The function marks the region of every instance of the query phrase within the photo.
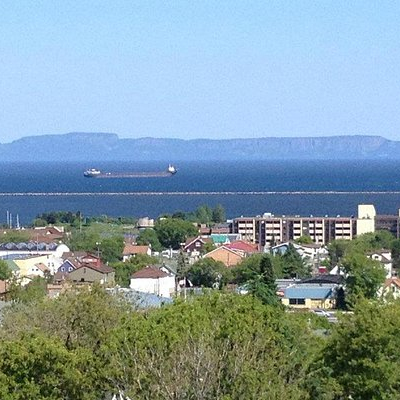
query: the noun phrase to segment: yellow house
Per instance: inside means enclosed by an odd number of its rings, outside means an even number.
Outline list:
[[[25,277],[33,274],[32,271],[34,271],[36,267],[37,264],[42,264],[47,265],[47,261],[48,257],[47,255],[33,255],[31,256],[25,257],[17,259],[14,260],[15,264],[19,267],[20,271],[20,277]]]
[[[335,289],[336,285],[332,284],[294,284],[284,289],[284,294],[282,298],[282,302],[283,304],[292,308],[305,309],[311,309],[315,308],[328,309],[334,308],[336,301],[336,293]]]

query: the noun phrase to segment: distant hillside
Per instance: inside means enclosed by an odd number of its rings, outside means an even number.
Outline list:
[[[104,133],[69,133],[60,135],[49,135],[26,137],[7,144],[0,144],[0,161],[83,161],[102,160],[106,161],[117,160],[127,161],[132,160],[138,161],[155,160],[159,161],[210,160],[259,160],[266,159],[271,160],[284,159],[400,159],[400,142],[388,140],[379,136],[342,136],[326,137],[282,138],[268,137],[262,138],[218,140],[202,139],[191,140],[154,138],[120,139],[116,134]]]

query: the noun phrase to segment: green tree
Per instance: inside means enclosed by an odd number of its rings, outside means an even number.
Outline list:
[[[211,295],[203,295],[186,302],[177,302],[173,305],[142,315],[130,314],[124,325],[112,336],[113,344],[109,352],[111,356],[109,363],[112,381],[132,399],[189,399],[220,400],[261,399],[280,400],[284,399],[305,400],[309,398],[303,384],[308,380],[306,372],[318,343],[318,337],[312,337],[308,328],[307,319],[285,313],[280,309],[262,305],[260,301],[252,296],[242,296],[215,292]]]
[[[157,234],[154,229],[148,228],[146,228],[140,232],[136,240],[137,244],[140,245],[151,245],[152,250],[158,252],[162,251],[162,247],[157,235]]]
[[[313,242],[312,238],[308,235],[304,235],[295,240],[296,243],[301,244],[312,244]]]
[[[212,222],[213,213],[212,209],[207,205],[203,205],[199,207],[198,207],[195,213],[196,219],[199,222],[203,224],[210,224],[211,220]]]
[[[309,276],[310,272],[306,266],[304,261],[291,243],[290,243],[285,253],[281,256],[277,255],[276,257],[281,257],[283,268],[283,278],[292,278],[296,277],[299,278]]]
[[[78,352],[69,352],[58,339],[36,335],[14,340],[0,341],[0,381],[1,399],[6,400],[19,400],[34,399],[53,400],[62,399],[95,400],[100,393],[95,390],[97,385],[95,376],[88,373],[88,366],[92,361],[92,356],[83,349]]]
[[[345,254],[346,251],[350,244],[351,243],[347,240],[340,239],[338,240],[334,240],[328,245],[328,249],[330,260],[330,267],[333,268],[340,263],[341,260]]]
[[[204,254],[208,253],[215,249],[216,249],[216,247],[212,241],[207,241],[209,242],[205,242],[201,250],[201,253]]]
[[[0,280],[7,280],[11,278],[12,274],[12,273],[6,261],[0,259]]]
[[[383,266],[378,261],[370,259],[362,254],[355,252],[347,254],[342,263],[344,271],[346,275],[345,283],[346,285],[346,298],[349,305],[354,305],[360,298],[373,299],[377,297],[377,292],[384,281],[386,273]]]
[[[111,237],[102,239],[100,245],[99,243],[99,248],[101,252],[101,258],[104,262],[109,263],[118,261],[122,258],[122,254],[124,247],[124,240],[122,236],[115,236]]]
[[[183,251],[181,250],[178,255],[177,262],[177,270],[176,272],[177,278],[182,278],[186,277],[188,271],[189,265],[188,266],[188,261]]]
[[[400,239],[394,239],[391,245],[391,250],[393,265],[394,268],[399,269],[400,269]]]
[[[196,286],[201,286],[210,288],[218,286],[219,288],[226,284],[229,278],[229,272],[226,266],[221,262],[215,260],[211,258],[203,258],[196,262],[188,268],[187,275],[188,279]]]
[[[43,227],[47,225],[47,221],[41,218],[35,218],[33,221],[33,226],[36,227]]]
[[[250,293],[251,293],[258,298],[265,304],[272,305],[277,305],[279,302],[279,300],[276,293],[277,289],[275,281],[275,277],[273,265],[271,259],[270,255],[263,255],[260,261],[260,274],[253,280],[248,282],[248,286]]]
[[[11,243],[9,242],[17,243],[26,242],[30,240],[30,237],[28,233],[23,231],[24,230],[10,230],[0,235],[0,243]]]
[[[95,285],[91,288],[81,288],[77,291],[69,291],[54,299],[44,298],[41,302],[31,303],[14,303],[4,311],[0,335],[0,382],[1,398],[7,400],[36,398],[54,400],[62,398],[89,400],[109,397],[110,389],[116,390],[115,386],[109,379],[111,372],[108,367],[109,341],[116,326],[120,325],[131,309],[119,296],[112,296],[99,286]],[[12,390],[19,390],[18,395],[10,393],[10,397],[4,397]],[[2,373],[8,377],[4,383]],[[20,357],[20,351],[24,351],[24,355]]]
[[[160,242],[163,247],[167,248],[171,247],[174,249],[179,249],[180,245],[189,237],[195,236],[198,232],[197,228],[190,222],[178,219],[168,218],[157,220],[154,228]]]
[[[260,274],[260,264],[262,257],[263,259],[263,254],[257,253],[245,258],[232,270],[234,282],[240,285],[244,284],[257,278]]]
[[[369,251],[378,250],[383,248],[390,249],[393,241],[394,237],[389,231],[383,230],[377,230],[379,231],[364,234],[359,236],[354,240],[350,244],[353,250],[365,253],[365,252]]]
[[[400,324],[400,306],[398,302],[383,304],[377,302],[363,301],[358,304],[354,310],[354,315],[349,315],[342,317],[340,323],[336,324],[323,349],[319,360],[311,365],[309,379],[311,386],[310,394],[313,399],[320,400],[348,399],[361,400],[367,399],[374,400],[391,400],[400,398],[400,371],[398,367],[400,363],[400,336],[398,332]]]
[[[47,279],[37,276],[36,276],[27,285],[23,286],[16,279],[12,279],[10,283],[9,292],[10,299],[16,302],[29,304],[30,303],[34,303],[43,299],[47,294]]]
[[[81,288],[77,291],[69,291],[54,299],[43,298],[41,302],[29,303],[19,303],[9,308],[4,312],[0,337],[9,340],[23,338],[40,332],[47,337],[57,338],[65,345],[68,350],[73,350],[81,348],[87,348],[93,353],[101,353],[101,345],[106,343],[107,338],[112,330],[121,320],[130,308],[121,298],[108,294],[100,285],[94,285],[90,288]]]
[[[101,238],[99,233],[91,231],[81,230],[83,231],[73,231],[69,237],[66,243],[72,251],[97,251],[97,243],[101,242]]]
[[[216,223],[222,223],[226,221],[226,215],[224,207],[220,204],[217,204],[213,210],[212,211],[212,221]]]
[[[172,214],[172,218],[176,219],[180,219],[185,220],[186,218],[186,213],[182,211],[178,211],[180,210],[176,211]]]

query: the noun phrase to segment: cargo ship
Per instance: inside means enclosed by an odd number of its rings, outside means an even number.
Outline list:
[[[145,172],[103,172],[97,169],[93,168],[87,170],[83,172],[84,177],[91,178],[147,178],[168,177],[176,174],[177,170],[173,164],[169,164],[167,169],[165,171]]]

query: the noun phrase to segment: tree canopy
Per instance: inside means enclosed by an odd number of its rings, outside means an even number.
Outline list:
[[[171,399],[238,400],[245,399],[342,400],[351,398],[355,400],[400,399],[400,379],[398,366],[400,362],[400,305],[398,301],[382,302],[375,300],[362,300],[355,305],[354,312],[340,316],[338,324],[330,324],[313,314],[291,313],[266,301],[263,295],[238,295],[218,290],[156,309],[140,311],[117,295],[112,295],[95,285],[91,290],[85,289],[63,293],[56,299],[43,299],[30,303],[16,302],[5,309],[0,330],[0,398],[7,400],[22,400],[36,398],[47,400],[69,399],[90,400],[109,398],[119,393],[134,399]],[[258,284],[265,285],[264,289],[274,290],[272,258],[264,255],[260,261],[260,273]]]
[[[312,364],[310,374],[310,393],[313,399],[321,399],[332,400],[347,399],[362,400],[366,399],[377,400],[385,400],[400,399],[400,372],[398,366],[400,362],[400,336],[398,332],[400,325],[400,304],[396,302],[385,304],[368,301],[363,301],[358,304],[353,314],[342,317],[340,323],[335,326],[320,354],[320,359]]]
[[[166,248],[172,247],[174,249],[179,249],[181,243],[185,242],[187,238],[197,235],[198,231],[197,229],[191,222],[179,219],[171,218],[164,218],[158,220],[155,225],[154,229],[161,244],[163,246]]]
[[[187,273],[187,278],[196,286],[201,286],[210,288],[215,287],[221,287],[226,284],[229,279],[230,274],[228,268],[221,262],[215,260],[211,258],[202,258],[189,267]]]
[[[361,298],[373,299],[377,297],[377,293],[385,278],[385,271],[382,265],[378,261],[370,259],[364,255],[355,252],[350,254],[345,257],[342,264],[346,277],[346,297],[350,305]]]
[[[151,245],[152,250],[158,252],[162,250],[162,247],[157,234],[155,230],[150,228],[147,228],[141,231],[136,239],[136,243],[139,245]]]

